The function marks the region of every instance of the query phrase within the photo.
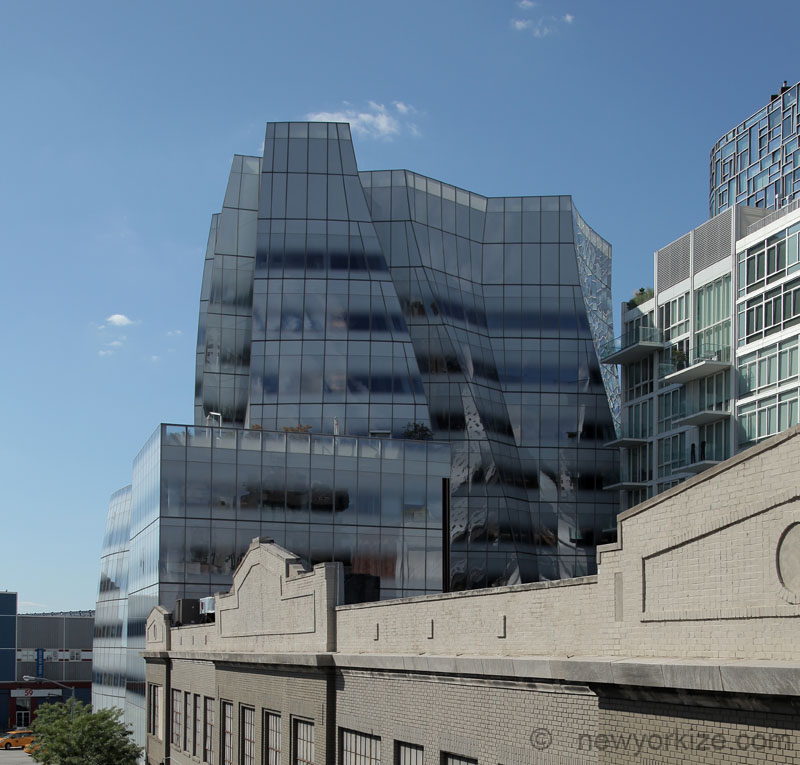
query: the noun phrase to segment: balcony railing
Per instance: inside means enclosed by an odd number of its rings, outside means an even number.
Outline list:
[[[663,378],[670,378],[667,382],[686,382],[718,372],[730,366],[731,362],[731,346],[719,346],[704,343],[696,347],[690,349],[688,354],[681,351],[673,352],[671,361],[659,363],[659,375]]]
[[[730,417],[730,406],[729,402],[709,402],[703,406],[695,405],[684,407],[677,415],[673,417],[673,424],[677,427],[688,425],[700,426],[712,423]]]
[[[603,444],[607,447],[626,448],[634,447],[647,442],[650,437],[645,428],[641,424],[635,427],[623,425],[621,433],[613,439]]]
[[[629,470],[626,466],[622,466],[618,479],[611,484],[604,487],[605,490],[620,490],[642,488],[646,486],[651,479],[645,466],[638,470]]]
[[[659,329],[654,327],[638,326],[600,347],[599,352],[600,360],[604,363],[624,363],[641,358],[664,346],[663,332]]]

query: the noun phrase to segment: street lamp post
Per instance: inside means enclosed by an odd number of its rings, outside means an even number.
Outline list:
[[[37,677],[26,675],[21,679],[25,682],[48,682],[65,689],[71,690],[71,721],[74,721],[74,712],[75,690],[75,686],[69,686],[53,680],[43,677]]]

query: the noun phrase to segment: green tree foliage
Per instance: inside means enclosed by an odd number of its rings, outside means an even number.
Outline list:
[[[123,712],[119,709],[102,709],[93,714],[90,706],[79,702],[74,702],[74,712],[70,702],[45,704],[38,708],[36,718],[32,726],[38,748],[32,756],[35,761],[49,765],[136,765],[143,750],[131,740],[131,731],[119,720]]]

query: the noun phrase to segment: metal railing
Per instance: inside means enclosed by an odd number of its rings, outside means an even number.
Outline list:
[[[800,207],[800,198],[799,198],[759,220],[751,224],[747,228],[747,236],[751,234],[792,212]]]
[[[653,327],[639,326],[631,330],[601,346],[599,355],[601,359],[607,358],[620,351],[642,342],[657,343],[664,343],[663,333],[660,329]]]
[[[719,346],[703,343],[698,347],[690,348],[688,354],[681,351],[673,352],[671,360],[659,363],[659,376],[663,377],[703,362],[711,361],[731,363],[731,346]]]
[[[646,432],[646,427],[642,425],[635,427],[627,425],[623,425],[620,434],[616,436],[613,440],[628,439],[647,439],[652,436]]]

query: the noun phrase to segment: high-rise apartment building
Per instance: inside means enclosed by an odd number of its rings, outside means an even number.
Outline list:
[[[602,447],[614,434],[620,393],[613,369],[600,367],[596,347],[613,339],[610,293],[611,248],[580,217],[569,196],[489,198],[404,170],[359,173],[348,125],[332,123],[270,123],[262,157],[235,156],[221,213],[213,216],[201,290],[194,425],[160,425],[134,462],[132,486],[112,496],[98,612],[98,701],[118,705],[124,653],[126,717],[144,737],[144,625],[151,608],[227,589],[234,569],[254,536],[270,537],[311,564],[334,560],[344,563],[346,601],[353,602],[593,574],[596,544],[615,538],[616,495],[602,490],[616,480],[618,454]]]
[[[711,151],[711,219],[655,253],[653,287],[622,306],[622,336],[600,352],[605,364],[622,364],[621,436],[608,444],[621,449],[620,482],[611,488],[620,490],[622,508],[627,508],[738,452],[742,449],[797,422],[798,373],[797,358],[800,329],[800,257],[798,250],[800,203],[791,200],[800,187],[800,159],[796,85],[783,87],[767,106],[729,132]]]
[[[778,209],[791,201],[800,193],[800,116],[798,112],[798,84],[789,87],[785,81],[778,93],[771,96],[769,103],[725,134],[713,147],[710,154],[710,175],[709,208],[711,217],[735,205],[743,205]]]

